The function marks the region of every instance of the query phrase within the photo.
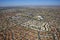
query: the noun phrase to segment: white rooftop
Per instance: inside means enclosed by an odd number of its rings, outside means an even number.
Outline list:
[[[44,18],[41,16],[36,16],[42,20]]]

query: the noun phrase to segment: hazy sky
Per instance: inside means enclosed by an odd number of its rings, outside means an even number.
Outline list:
[[[60,0],[0,0],[0,7],[3,6],[17,6],[30,5],[60,5]]]

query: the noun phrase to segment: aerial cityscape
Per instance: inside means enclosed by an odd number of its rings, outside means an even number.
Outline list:
[[[60,1],[58,0],[28,0],[30,1],[26,0],[14,0],[16,1],[12,0],[7,1],[9,0],[1,0],[0,3],[0,40],[60,40],[60,3],[59,5]]]

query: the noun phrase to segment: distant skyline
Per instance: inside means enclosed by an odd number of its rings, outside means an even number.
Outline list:
[[[50,5],[54,6],[52,5],[56,6],[60,6],[60,0],[0,0],[0,7],[4,7],[11,6],[25,6],[25,5],[29,6],[27,5],[38,6],[36,5],[41,6],[39,5],[46,6],[52,6]]]

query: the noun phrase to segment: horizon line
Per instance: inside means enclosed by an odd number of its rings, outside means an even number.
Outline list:
[[[31,6],[29,7],[34,7],[35,6],[35,7],[39,6],[44,7],[50,7],[48,6],[53,7],[60,7],[60,5],[21,5],[19,6],[0,6],[1,7],[22,7],[20,6],[25,7],[23,6],[27,7]]]

